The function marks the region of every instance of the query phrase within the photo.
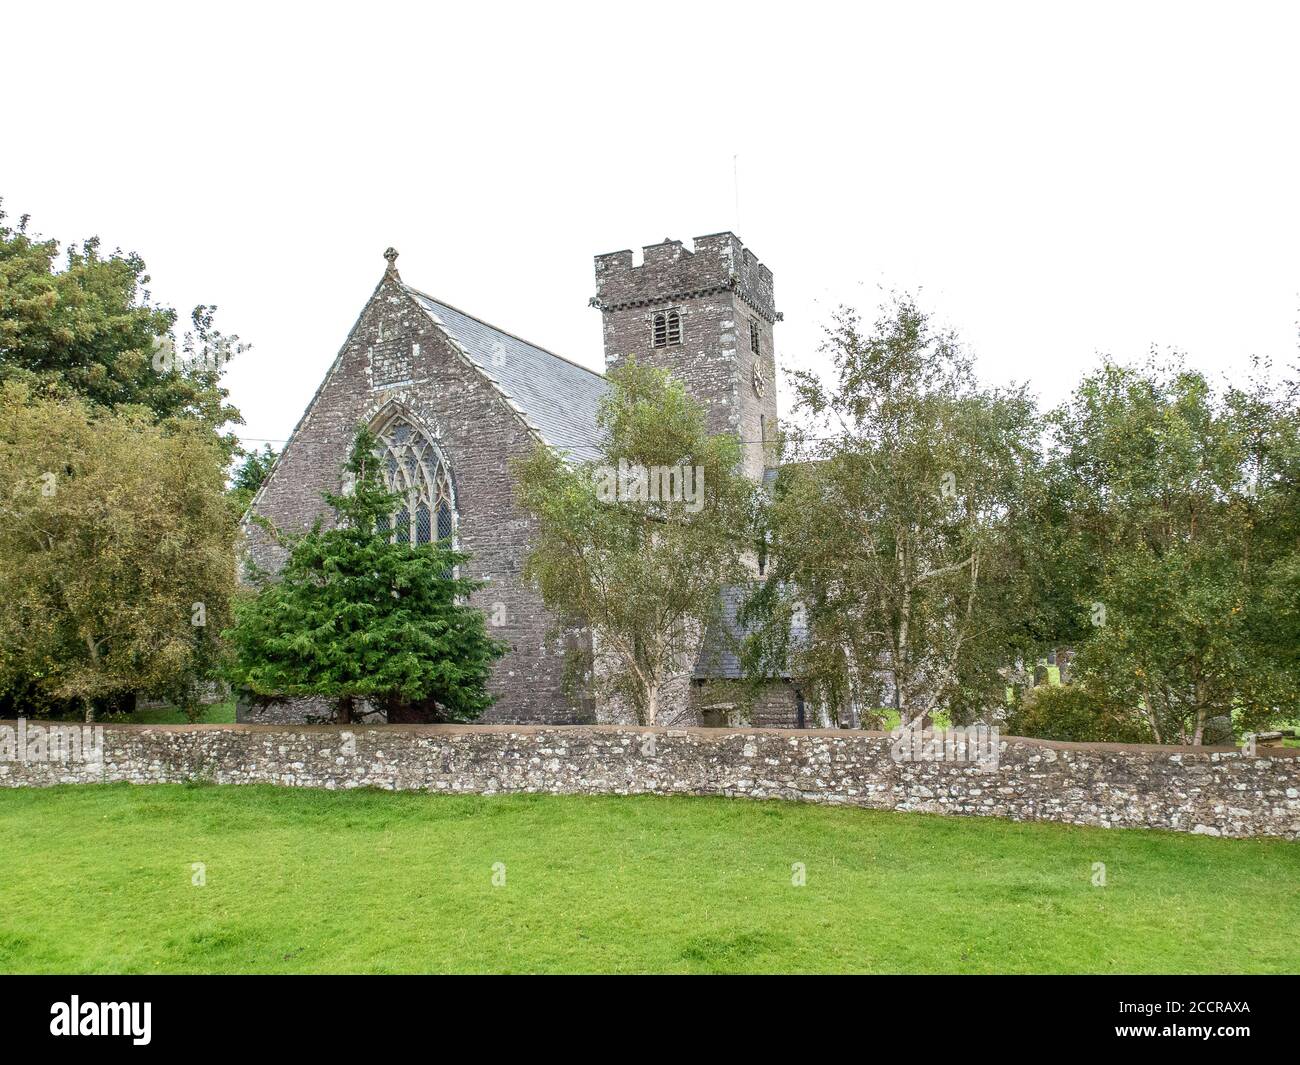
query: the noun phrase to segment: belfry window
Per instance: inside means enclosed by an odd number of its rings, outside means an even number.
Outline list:
[[[750,350],[755,354],[760,354],[760,342],[761,338],[759,325],[757,319],[751,319],[749,324],[750,326]]]
[[[394,542],[422,544],[451,539],[455,530],[454,498],[449,470],[439,449],[422,431],[403,415],[397,413],[377,433],[383,447],[384,475],[388,488],[401,497],[402,503],[389,522]]]
[[[676,311],[656,313],[653,318],[653,347],[661,347],[680,344],[682,340],[680,314]]]

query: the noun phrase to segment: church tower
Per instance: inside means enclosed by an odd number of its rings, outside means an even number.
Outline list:
[[[670,371],[707,410],[711,433],[734,433],[742,442],[745,472],[757,481],[775,461],[774,442],[777,422],[773,325],[782,319],[773,306],[773,275],[730,231],[694,238],[692,250],[673,240],[644,247],[642,264],[634,266],[630,249],[596,256],[597,294],[591,302],[601,311],[607,372],[629,357]]]

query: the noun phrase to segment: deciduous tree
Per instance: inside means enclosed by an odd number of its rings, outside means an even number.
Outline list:
[[[1073,666],[1077,679],[1115,704],[1142,713],[1159,742],[1201,744],[1211,719],[1235,716],[1242,729],[1262,726],[1294,706],[1298,688],[1294,653],[1276,640],[1276,632],[1295,632],[1294,563],[1296,440],[1295,410],[1266,392],[1231,389],[1217,396],[1204,376],[1175,362],[1152,362],[1134,369],[1109,362],[1082,381],[1070,401],[1052,416],[1058,451],[1052,474],[1068,501],[1068,533],[1061,569],[1074,574],[1077,617],[1090,621]]]
[[[610,391],[601,404],[597,422],[604,437],[601,457],[575,464],[542,445],[517,468],[518,499],[537,518],[538,531],[524,571],[562,622],[586,623],[593,635],[597,655],[573,651],[574,674],[586,677],[596,695],[630,708],[641,724],[661,723],[663,691],[670,677],[692,669],[703,632],[719,610],[721,588],[749,577],[746,560],[753,547],[752,532],[754,485],[739,472],[740,444],[733,436],[708,434],[704,408],[664,371],[630,361],[610,373]]]
[[[34,398],[26,385],[12,379],[0,386],[0,692],[8,692],[16,711],[25,712],[23,698],[69,700],[87,709],[116,696],[139,692],[165,697],[193,710],[202,683],[213,675],[219,652],[216,636],[227,623],[235,581],[234,552],[237,518],[224,493],[225,452],[209,429],[192,419],[160,426],[138,407],[114,413],[76,396]]]
[[[25,216],[15,228],[6,224],[0,210],[0,380],[22,380],[33,394],[75,394],[108,409],[140,408],[156,421],[171,419],[197,420],[215,433],[240,418],[219,382],[225,363],[247,346],[216,328],[214,306],[195,307],[188,332],[176,338],[177,311],[152,302],[148,288],[150,279],[141,256],[115,251],[105,256],[96,237],[68,247],[63,264],[58,263],[58,242],[31,236]],[[228,454],[235,450],[234,436],[221,437]]]
[[[829,385],[807,371],[794,374],[796,426],[787,435],[786,458],[769,510],[770,579],[743,614],[757,628],[749,657],[750,671],[767,676],[786,660],[809,692],[843,722],[893,701],[904,725],[942,708],[967,719],[999,705],[1005,684],[999,672],[1030,637],[1032,614],[1022,556],[1037,456],[1037,417],[1024,390],[987,390],[975,384],[970,362],[953,335],[934,329],[926,313],[908,297],[899,297],[871,330],[864,330],[856,313],[842,310],[827,332],[826,349],[834,365],[834,381]],[[804,637],[793,645],[786,637],[792,624]]]

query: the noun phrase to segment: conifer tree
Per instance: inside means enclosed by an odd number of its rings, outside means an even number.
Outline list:
[[[338,700],[341,721],[348,721],[358,699],[388,708],[405,703],[435,704],[439,720],[471,720],[493,702],[486,687],[493,661],[503,655],[506,645],[487,636],[482,612],[469,606],[468,599],[482,584],[456,573],[469,559],[445,542],[417,545],[390,540],[389,519],[402,503],[382,482],[377,438],[364,426],[357,434],[346,466],[348,487],[342,492],[323,495],[339,516],[335,528],[323,529],[320,521],[305,534],[288,541],[290,556],[276,581],[262,579],[259,594],[237,606],[235,627],[227,634],[233,649],[232,681],[257,695],[328,696]]]

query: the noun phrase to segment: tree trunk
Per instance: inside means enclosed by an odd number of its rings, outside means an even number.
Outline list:
[[[860,720],[857,682],[858,674],[856,658],[850,645],[846,642],[842,647],[846,665],[846,686],[848,698],[848,717],[847,728],[858,729]]]
[[[908,641],[910,637],[910,623],[912,590],[909,584],[904,589],[901,601],[900,618],[896,641],[893,666],[897,709],[899,713],[899,725],[906,729],[914,716],[914,708],[911,703],[911,663],[909,659]]]
[[[350,696],[345,696],[339,699],[338,708],[338,723],[343,724],[349,724],[352,720],[353,698]]]
[[[1164,743],[1159,723],[1159,717],[1157,713],[1149,685],[1143,685],[1143,704],[1142,712],[1146,718],[1156,743],[1160,744]]]

